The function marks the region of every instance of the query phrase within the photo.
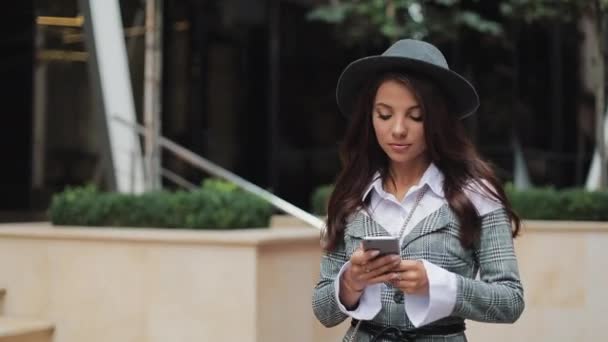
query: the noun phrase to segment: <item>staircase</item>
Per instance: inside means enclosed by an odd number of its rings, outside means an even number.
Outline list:
[[[39,320],[29,318],[9,317],[0,315],[0,342],[53,342],[53,332],[54,328],[51,323]],[[5,289],[0,289],[0,300],[3,300],[5,293]]]

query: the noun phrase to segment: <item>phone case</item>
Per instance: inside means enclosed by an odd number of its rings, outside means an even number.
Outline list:
[[[386,237],[382,238],[375,237],[371,238],[363,238],[363,246],[364,250],[380,250],[380,256],[388,254],[399,254],[399,243],[397,238],[388,238]]]

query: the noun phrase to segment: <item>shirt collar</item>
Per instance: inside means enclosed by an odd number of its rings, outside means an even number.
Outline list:
[[[434,163],[431,163],[422,176],[418,184],[420,186],[426,185],[438,196],[443,198],[444,194],[443,190],[444,176],[442,172],[438,169]],[[364,201],[373,189],[376,193],[384,197],[386,193],[383,188],[382,181],[381,177],[379,172],[376,172],[372,178],[372,180],[366,189],[363,194],[362,198]]]
[[[363,194],[362,199],[365,200],[366,198],[373,189],[376,189],[376,192],[380,194],[384,191],[382,187],[382,181],[381,176],[379,172],[376,172],[372,178],[371,182],[366,189]]]

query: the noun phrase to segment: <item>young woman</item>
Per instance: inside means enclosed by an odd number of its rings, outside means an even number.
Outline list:
[[[519,231],[519,219],[512,209],[501,185],[490,166],[482,160],[466,135],[461,119],[473,113],[479,105],[477,93],[471,84],[449,68],[444,57],[436,47],[423,41],[400,40],[381,55],[368,57],[353,62],[343,72],[337,85],[337,101],[341,110],[350,120],[342,148],[343,168],[338,177],[328,205],[327,226],[323,236],[325,253],[321,261],[321,275],[313,295],[313,310],[321,323],[331,328],[351,316],[351,326],[344,337],[344,341],[466,341],[464,320],[469,319],[477,321],[511,323],[517,320],[524,308],[523,292],[512,241]],[[363,250],[361,241],[367,236],[394,236],[400,241],[400,254],[378,256],[378,250]]]

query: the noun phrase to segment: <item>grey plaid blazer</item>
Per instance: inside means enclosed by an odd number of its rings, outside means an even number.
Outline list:
[[[466,319],[485,322],[510,323],[516,321],[524,309],[523,290],[519,277],[517,262],[514,251],[510,222],[504,207],[483,215],[481,238],[473,249],[465,249],[461,246],[459,238],[459,223],[450,207],[446,204],[418,223],[406,237],[401,250],[402,259],[424,259],[457,275],[457,300],[453,311],[450,316],[431,323],[429,327],[463,322]],[[314,289],[312,301],[313,311],[320,322],[327,327],[335,326],[349,317],[338,309],[334,287],[334,282],[341,268],[350,258],[364,236],[389,236],[387,231],[363,212],[359,212],[350,219],[345,230],[344,240],[335,250],[324,254],[321,261],[320,279]],[[387,284],[381,292],[382,309],[373,320],[375,323],[407,330],[415,328],[406,315],[404,301],[408,299],[400,290]],[[432,336],[416,339],[416,341],[467,341],[464,333],[446,336]],[[359,330],[355,341],[369,341],[372,337]],[[345,335],[345,340],[352,332],[352,326]],[[480,280],[474,279],[479,270]]]

